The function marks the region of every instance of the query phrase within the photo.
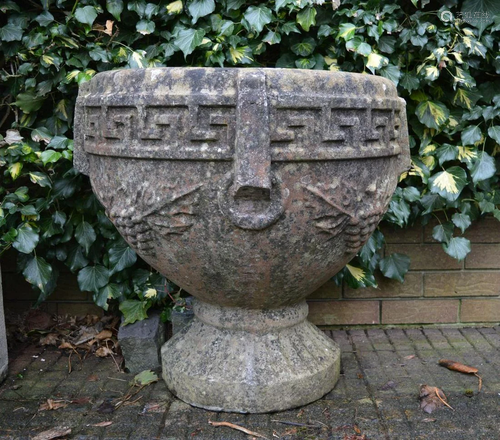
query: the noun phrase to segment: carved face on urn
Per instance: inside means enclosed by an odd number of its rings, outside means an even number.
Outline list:
[[[315,71],[260,69],[160,68],[130,71],[113,71],[99,74],[80,92],[77,104],[77,128],[75,159],[78,167],[90,176],[94,190],[122,235],[145,260],[192,294],[206,302],[251,308],[267,308],[297,303],[322,284],[354,256],[375,229],[386,209],[400,174],[409,164],[404,101],[398,98],[394,86],[388,80],[371,76]]]

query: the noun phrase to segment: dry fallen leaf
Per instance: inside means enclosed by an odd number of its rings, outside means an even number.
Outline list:
[[[39,411],[54,410],[56,410],[60,408],[64,408],[68,406],[68,402],[63,400],[59,400],[47,399],[47,401],[39,406]]]
[[[106,28],[103,32],[108,35],[111,36],[112,36],[113,31],[112,30],[114,22],[115,21],[110,20],[107,20],[106,23]]]
[[[113,355],[114,354],[112,350],[107,347],[103,346],[96,350],[95,355],[99,357],[105,357],[109,355]]]
[[[442,390],[436,387],[425,385],[420,385],[420,392],[419,396],[420,400],[420,407],[425,413],[431,414],[433,411],[442,406],[445,405],[453,410],[453,409],[447,402],[446,396]]]
[[[381,390],[386,390],[393,389],[397,387],[397,383],[391,380],[390,380],[379,389]]]
[[[75,346],[72,344],[68,342],[65,341],[61,343],[58,348],[61,349],[75,349]]]
[[[95,374],[91,375],[87,378],[87,381],[92,382],[94,382],[99,381],[99,377]]]
[[[71,404],[82,405],[89,403],[92,400],[88,397],[81,397],[73,400],[71,400]]]
[[[40,339],[40,344],[45,346],[46,345],[57,345],[58,339],[58,335],[55,333],[50,333]]]
[[[96,335],[95,334],[95,339],[100,340],[108,339],[112,337],[113,335],[111,331],[109,330],[103,330]]]
[[[34,437],[33,438],[32,440],[51,440],[57,438],[58,438],[71,434],[72,430],[69,428],[62,427],[60,428],[55,428],[45,431],[42,432]]]
[[[467,374],[473,374],[479,379],[478,389],[480,393],[482,386],[482,378],[478,374],[478,369],[474,367],[467,366],[458,362],[446,359],[442,359],[438,361],[440,366],[443,366],[451,370],[456,371]]]
[[[113,421],[104,421],[99,423],[91,425],[91,426],[96,427],[105,427],[109,426],[113,424]]]

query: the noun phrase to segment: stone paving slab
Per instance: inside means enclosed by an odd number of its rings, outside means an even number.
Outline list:
[[[230,422],[256,432],[270,439],[328,439],[336,440],[387,439],[499,439],[500,425],[500,327],[485,328],[463,328],[338,330],[325,332],[342,347],[342,369],[340,379],[335,389],[319,400],[304,407],[277,413],[250,415],[211,412],[189,406],[172,396],[161,381],[146,387],[113,413],[98,412],[104,402],[112,402],[128,393],[133,375],[117,371],[113,360],[89,357],[81,363],[73,356],[72,361],[73,371],[68,374],[68,356],[57,349],[31,346],[11,355],[8,378],[0,388],[0,439],[28,439],[45,430],[62,426],[71,427],[72,433],[66,438],[84,440],[121,439],[166,439],[239,440],[253,437],[227,427],[213,427],[208,422]],[[418,391],[421,383],[442,388],[455,411],[442,407],[429,415],[419,410]],[[478,367],[483,379],[483,390],[478,394],[477,378],[447,370],[436,363],[441,358],[447,358]],[[40,404],[49,399],[68,401],[67,407],[51,411],[39,411]],[[107,427],[94,426],[102,422],[113,422]]]

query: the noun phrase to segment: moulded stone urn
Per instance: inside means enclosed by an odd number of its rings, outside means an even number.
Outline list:
[[[80,88],[76,111],[75,160],[77,168],[90,176],[94,191],[122,235],[144,260],[196,297],[193,322],[168,341],[162,348],[163,376],[170,390],[185,402],[212,410],[244,412],[268,412],[299,406],[319,398],[333,388],[339,375],[340,354],[338,346],[307,321],[308,308],[304,299],[343,267],[366,242],[386,210],[400,173],[410,165],[404,100],[398,98],[394,84],[383,78],[366,75],[303,70],[261,69],[156,68],[102,72]]]

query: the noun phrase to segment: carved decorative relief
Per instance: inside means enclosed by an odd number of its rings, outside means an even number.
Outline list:
[[[346,184],[341,184],[335,188],[329,188],[324,185],[303,185],[303,187],[309,195],[305,198],[306,203],[305,206],[312,211],[311,217],[313,224],[320,234],[325,236],[325,244],[333,240],[339,235],[343,234],[347,253],[354,253],[359,250],[376,228],[384,212],[383,207],[375,206],[370,209],[368,214],[361,211],[355,212],[356,198],[356,188]]]
[[[199,195],[198,191],[204,184],[200,184],[180,189],[163,185],[156,189],[146,184],[135,190],[120,186],[116,195],[103,192],[96,188],[94,190],[101,201],[108,211],[108,215],[124,238],[144,256],[155,256],[153,242],[156,236],[183,235],[194,225]]]
[[[105,105],[85,105],[85,126],[84,131],[85,151],[95,154],[114,155],[121,157],[232,160],[234,153],[236,118],[236,105],[195,103],[179,104],[135,106]],[[365,100],[337,99],[333,102],[314,105],[269,105],[270,148],[273,161],[301,160],[327,160],[398,155],[401,149],[396,141],[400,136],[401,119],[399,105],[392,100],[379,102],[375,105],[365,104]],[[298,96],[296,102],[304,99]]]

